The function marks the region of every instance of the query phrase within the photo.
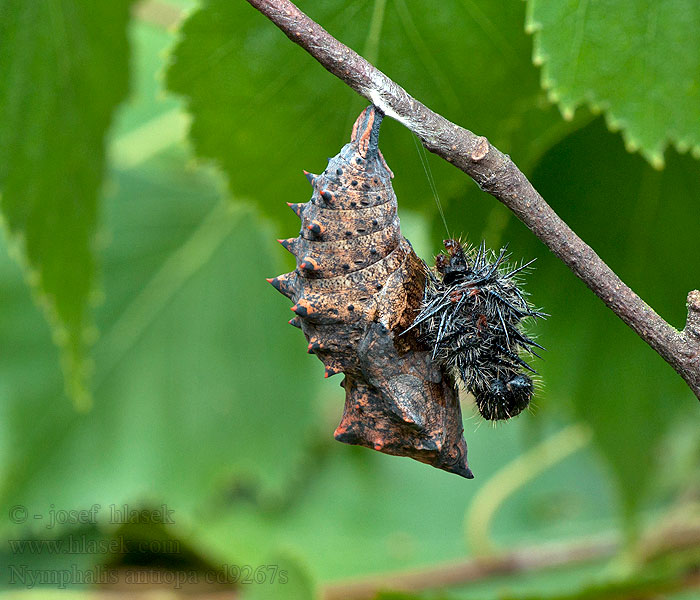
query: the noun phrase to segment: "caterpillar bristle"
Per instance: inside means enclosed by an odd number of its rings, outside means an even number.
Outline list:
[[[533,261],[512,269],[506,263],[510,255],[505,246],[497,253],[486,249],[484,241],[476,249],[455,238],[443,241],[447,253],[436,256],[435,271],[427,271],[428,281],[424,294],[423,303],[412,327],[418,329],[423,340],[433,349],[432,356],[445,369],[452,373],[474,397],[477,408],[484,419],[492,421],[510,419],[523,411],[529,404],[534,391],[533,378],[524,372],[537,373],[520,354],[524,352],[539,358],[533,347],[545,349],[522,331],[523,321],[544,318],[544,313],[534,309],[526,299],[527,294],[518,287],[518,278],[513,276],[525,271]]]

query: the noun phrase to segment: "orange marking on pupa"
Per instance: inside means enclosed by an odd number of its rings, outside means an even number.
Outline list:
[[[316,260],[310,257],[305,257],[298,267],[303,270],[313,272],[320,271],[320,266]]]

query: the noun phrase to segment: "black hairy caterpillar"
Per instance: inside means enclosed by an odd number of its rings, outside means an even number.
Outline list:
[[[532,348],[543,348],[523,333],[521,326],[523,319],[545,317],[545,313],[534,310],[519,287],[517,278],[533,261],[512,269],[505,265],[508,256],[504,247],[497,256],[487,251],[483,242],[478,249],[464,245],[457,240],[449,239],[444,242],[447,252],[436,257],[436,273],[428,271],[422,307],[410,329],[417,328],[423,340],[433,348],[432,358],[445,369],[453,373],[473,395],[480,414],[487,420],[508,419],[518,414],[528,406],[533,392],[533,381],[524,371],[535,372],[520,356],[520,350],[539,356]]]
[[[396,198],[390,182],[393,176],[378,148],[379,127],[384,113],[371,105],[356,119],[351,139],[320,175],[305,173],[314,190],[310,202],[289,205],[302,221],[300,235],[279,242],[296,257],[296,270],[267,281],[295,303],[292,309],[296,316],[289,323],[302,329],[308,341],[307,351],[316,355],[324,363],[326,378],[343,371],[346,397],[343,417],[334,435],[341,442],[365,446],[389,454],[410,457],[467,478],[473,478],[467,462],[467,450],[458,398],[452,374],[432,358],[432,350],[411,325],[420,308],[426,286],[426,267],[400,232]]]

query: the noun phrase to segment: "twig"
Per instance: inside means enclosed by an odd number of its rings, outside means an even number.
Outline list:
[[[590,247],[552,210],[510,158],[491,145],[485,137],[478,136],[433,112],[355,52],[341,43],[287,0],[246,0],[275,24],[291,39],[305,49],[324,67],[361,95],[376,105],[387,115],[397,120],[418,136],[426,148],[451,163],[471,177],[481,188],[502,202],[612,310],[676,370],[700,400],[700,291],[692,291],[688,296],[688,323],[684,331],[678,331],[666,322],[624,283]]]
[[[569,542],[519,549],[495,557],[470,559],[462,562],[438,566],[421,570],[414,570],[328,584],[324,589],[323,600],[371,600],[381,590],[412,592],[462,585],[500,575],[512,575],[523,572],[536,572],[563,566],[587,563],[612,557],[622,547],[617,535],[608,535],[597,539],[584,541],[573,544]],[[697,549],[700,544],[700,528],[670,528],[649,539],[654,542],[661,540],[645,558],[650,559],[670,553],[690,549]]]

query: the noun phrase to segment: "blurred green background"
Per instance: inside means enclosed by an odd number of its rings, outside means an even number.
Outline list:
[[[468,397],[463,398],[464,427],[475,480],[468,481],[413,461],[336,443],[331,435],[341,416],[344,392],[306,348],[302,333],[287,325],[290,304],[264,281],[294,266],[274,238],[295,236],[299,221],[284,203],[309,199],[303,169],[318,173],[349,138],[352,121],[367,103],[326,72],[243,0],[45,1],[0,0],[0,198],[5,230],[0,246],[0,595],[30,597],[148,594],[220,594],[222,598],[373,598],[345,585],[378,577],[386,599],[694,598],[700,588],[700,446],[698,401],[671,368],[613,315],[508,211],[451,166],[422,151],[410,132],[388,119],[379,144],[393,172],[404,234],[428,262],[446,236],[429,181],[433,177],[451,233],[496,248],[507,241],[514,256],[538,260],[526,286],[534,303],[552,315],[535,330],[547,353],[537,364],[542,384],[529,413],[495,427],[480,420]],[[637,293],[674,326],[683,328],[687,292],[700,286],[700,185],[700,7],[691,0],[672,0],[662,12],[653,3],[597,2],[488,1],[336,0],[298,6],[433,109],[490,140],[513,158],[551,205]],[[169,516],[163,524],[147,513],[122,524],[114,515],[125,508]]]

